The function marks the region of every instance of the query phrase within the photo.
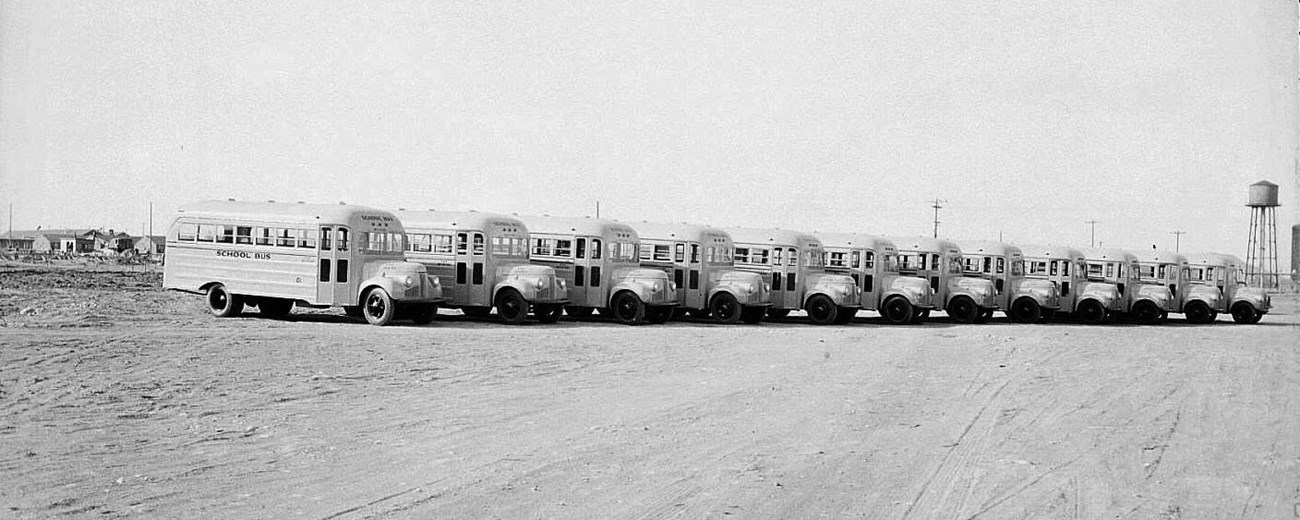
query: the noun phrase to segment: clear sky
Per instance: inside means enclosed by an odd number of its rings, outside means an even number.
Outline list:
[[[1290,225],[1297,221],[1297,5],[1294,1],[996,2],[904,1],[894,2],[586,2],[50,1],[4,0],[0,7],[0,204],[14,205],[14,228],[104,226],[139,233],[152,201],[159,233],[178,204],[207,198],[265,199],[566,215],[592,214],[599,199],[602,217],[902,235],[931,233],[932,198],[943,197],[941,236],[1088,245],[1090,219],[1105,246],[1173,249],[1173,230],[1183,230],[1182,251],[1217,250],[1245,256],[1248,184],[1266,178],[1282,186],[1278,256],[1287,265]]]

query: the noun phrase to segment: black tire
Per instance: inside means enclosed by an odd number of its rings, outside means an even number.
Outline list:
[[[1184,317],[1187,322],[1195,324],[1204,324],[1212,321],[1213,311],[1205,302],[1196,300],[1185,303],[1184,310]]]
[[[293,300],[274,298],[262,298],[258,303],[259,314],[268,317],[279,318],[289,315],[294,305]]]
[[[835,320],[835,324],[841,325],[850,324],[856,316],[858,309],[851,307],[840,307],[838,310],[838,314]]]
[[[955,321],[961,323],[975,323],[982,313],[981,309],[977,306],[973,300],[967,297],[957,297],[950,301],[945,310],[949,317]]]
[[[1034,323],[1040,321],[1043,314],[1041,306],[1033,298],[1025,297],[1016,300],[1012,305],[1010,311],[1010,316],[1012,320],[1018,323]]]
[[[676,307],[673,311],[673,318],[678,320],[686,318],[690,315],[690,310],[686,308]]]
[[[839,308],[830,297],[821,294],[810,297],[805,304],[805,309],[812,323],[820,325],[825,325],[834,324],[839,315]]]
[[[594,309],[590,307],[578,307],[570,306],[564,308],[564,312],[569,316],[577,318],[585,318],[589,317],[594,313]]]
[[[363,312],[362,307],[358,305],[359,306],[343,306],[343,311],[345,315],[350,317],[357,318],[363,317]]]
[[[1155,303],[1149,300],[1142,300],[1134,304],[1132,311],[1133,317],[1139,324],[1150,325],[1158,323],[1161,317],[1162,311]]]
[[[375,288],[368,291],[363,298],[363,315],[370,324],[377,326],[385,326],[392,322],[396,314],[396,305],[386,291],[381,288]]]
[[[508,324],[521,324],[527,319],[531,306],[527,300],[520,294],[516,290],[507,288],[500,291],[497,296],[495,305],[498,315]]]
[[[709,309],[710,314],[716,322],[727,324],[733,324],[739,322],[742,316],[743,308],[732,294],[724,292],[720,292],[710,300]]]
[[[1239,302],[1231,307],[1231,314],[1234,322],[1241,324],[1248,324],[1257,322],[1259,314],[1254,307],[1254,306],[1246,302]]]
[[[223,284],[214,284],[208,288],[206,299],[209,310],[214,316],[226,318],[239,316],[242,313],[244,304],[242,296],[229,293]]]
[[[990,321],[994,314],[994,309],[986,309],[988,310],[983,310],[976,316],[975,322],[980,324],[987,323]]]
[[[879,311],[881,315],[887,323],[895,325],[906,325],[911,323],[914,319],[919,317],[916,309],[907,298],[900,296],[892,296],[885,301]]]
[[[745,324],[758,324],[762,322],[766,316],[768,309],[765,307],[747,307],[742,310],[741,315],[741,322]]]
[[[1106,322],[1107,313],[1105,308],[1099,301],[1093,300],[1086,300],[1078,304],[1076,311],[1081,321],[1088,324],[1101,324]]]
[[[652,324],[663,324],[669,321],[674,316],[674,307],[661,306],[659,307],[652,307],[647,310],[646,315],[646,320]]]
[[[790,309],[778,308],[769,308],[766,313],[768,318],[781,319],[787,317],[791,311]]]
[[[623,291],[616,294],[611,303],[610,311],[617,322],[627,325],[638,325],[642,323],[645,317],[646,307],[636,294],[629,291]]]
[[[418,325],[426,325],[434,321],[438,312],[438,306],[435,304],[415,304],[410,310],[410,318],[412,322]]]
[[[536,304],[534,307],[534,316],[541,324],[553,324],[559,321],[564,312],[563,306],[556,304]]]
[[[1259,322],[1266,313],[1261,312],[1257,312],[1255,316],[1249,323],[1254,324],[1259,323]]]

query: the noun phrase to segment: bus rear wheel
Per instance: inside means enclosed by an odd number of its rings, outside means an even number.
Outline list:
[[[804,308],[813,324],[823,325],[834,324],[839,315],[839,308],[830,297],[822,294],[818,294],[809,299]]]
[[[741,322],[747,324],[758,324],[763,321],[767,313],[768,309],[764,307],[749,307],[743,309],[741,313]]]
[[[496,308],[499,316],[508,324],[519,324],[524,322],[530,310],[530,304],[523,296],[513,289],[503,289],[497,297],[496,304]]]
[[[435,304],[418,304],[410,310],[410,317],[413,322],[418,325],[427,325],[435,320],[439,307]]]
[[[257,305],[260,315],[277,318],[289,315],[294,304],[293,300],[276,298],[264,298],[258,301]]]
[[[563,306],[556,304],[536,304],[534,312],[535,316],[540,323],[547,324],[552,324],[558,322],[564,311]]]
[[[380,288],[375,288],[367,292],[363,300],[363,313],[367,321],[371,324],[377,326],[384,326],[389,324],[393,320],[396,313],[396,306],[387,292]]]
[[[1252,305],[1246,302],[1240,302],[1232,306],[1231,312],[1234,322],[1238,323],[1247,324],[1256,323],[1259,318],[1259,314]]]
[[[1161,319],[1162,311],[1153,301],[1146,300],[1135,303],[1133,310],[1133,316],[1136,321],[1141,324],[1149,325],[1158,323]]]
[[[243,297],[229,293],[223,284],[214,284],[208,288],[206,299],[210,312],[217,317],[234,317],[241,314],[244,306]]]
[[[1011,313],[1011,318],[1018,323],[1033,323],[1038,321],[1042,316],[1042,310],[1038,303],[1031,298],[1022,298],[1017,300],[1012,304]]]
[[[646,318],[649,323],[654,324],[663,324],[669,321],[674,316],[673,307],[664,306],[649,308],[646,313]]]
[[[982,312],[978,306],[970,298],[964,297],[959,297],[954,299],[950,302],[945,310],[948,315],[955,321],[961,323],[975,323],[981,316]]]
[[[906,325],[911,323],[914,318],[919,318],[912,304],[906,298],[899,296],[895,296],[886,300],[880,311],[880,313],[887,323],[895,325]]]
[[[642,323],[645,315],[645,306],[635,294],[629,291],[624,291],[617,294],[612,301],[610,309],[616,321],[623,324],[630,325],[638,325]]]
[[[1087,300],[1078,304],[1077,311],[1080,318],[1084,323],[1091,324],[1103,324],[1106,320],[1106,309],[1099,301],[1093,300]]]
[[[737,299],[732,295],[723,291],[711,299],[709,307],[710,313],[714,319],[718,322],[726,324],[733,324],[741,320],[742,308]]]

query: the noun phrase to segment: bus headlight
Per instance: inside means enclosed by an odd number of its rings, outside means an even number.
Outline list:
[[[650,289],[652,293],[660,291],[661,287],[658,282],[654,282],[650,285]]]
[[[675,291],[677,290],[677,287],[675,281],[671,281],[670,280],[669,285],[670,290]]]
[[[413,276],[408,275],[403,280],[402,278],[402,283],[408,288],[412,286],[413,286],[415,281]]]
[[[439,277],[435,276],[430,276],[429,279],[432,286],[436,288],[436,287],[440,287],[440,281]]]
[[[535,286],[537,290],[541,290],[545,288],[545,284],[544,280],[540,279],[539,279],[535,282]]]
[[[564,289],[568,286],[566,286],[566,282],[562,279],[557,278],[557,284],[560,289]]]
[[[763,285],[765,293],[766,292],[770,292],[771,290],[771,285],[768,283],[764,283]]]

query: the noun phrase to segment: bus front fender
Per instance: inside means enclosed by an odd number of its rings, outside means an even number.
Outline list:
[[[713,290],[708,293],[706,301],[712,301],[713,297],[720,293],[726,293],[731,295],[743,306],[769,305],[770,303],[763,293],[764,288],[742,283],[722,283]]]

